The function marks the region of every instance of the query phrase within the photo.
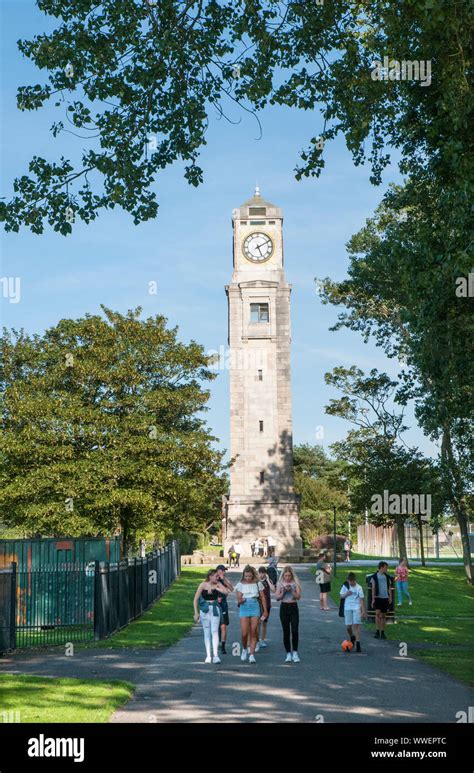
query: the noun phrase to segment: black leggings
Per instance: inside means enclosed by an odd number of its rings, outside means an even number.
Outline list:
[[[284,646],[287,653],[298,650],[299,634],[299,612],[297,602],[291,603],[282,602],[280,606],[280,620],[282,625]],[[291,646],[290,646],[290,626],[291,628]]]

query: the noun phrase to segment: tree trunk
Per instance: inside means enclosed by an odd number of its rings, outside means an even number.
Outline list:
[[[420,538],[420,546],[421,560],[422,566],[426,566],[425,555],[424,545],[423,530],[423,522],[420,516],[417,518],[417,522]]]
[[[472,563],[469,538],[467,513],[464,499],[462,499],[454,509],[458,523],[459,523],[463,552],[463,560],[468,581],[472,586],[474,584]]]
[[[399,559],[403,558],[408,559],[406,546],[405,533],[405,520],[403,516],[399,515],[395,517],[395,521],[397,534],[399,554]]]
[[[472,585],[474,584],[472,564],[468,532],[468,520],[466,508],[464,487],[463,486],[461,473],[453,453],[450,430],[449,426],[445,426],[443,433],[441,448],[441,458],[451,505],[460,528],[461,539],[463,551],[463,559],[467,581]]]
[[[130,546],[130,539],[129,518],[128,507],[126,507],[121,509],[120,518],[121,531],[122,535],[123,547],[123,553],[125,558],[128,558],[128,554]]]

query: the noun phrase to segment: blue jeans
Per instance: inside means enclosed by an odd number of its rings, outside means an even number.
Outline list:
[[[401,604],[403,599],[403,593],[407,596],[409,601],[411,601],[411,597],[408,588],[408,581],[399,581],[395,583],[397,590],[397,595],[398,603]]]

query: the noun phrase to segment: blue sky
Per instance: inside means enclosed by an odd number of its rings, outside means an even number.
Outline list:
[[[360,336],[349,331],[330,332],[338,313],[336,308],[323,306],[314,291],[314,276],[342,279],[347,270],[346,242],[372,214],[389,182],[400,180],[395,164],[385,172],[383,186],[371,186],[368,166],[355,168],[342,138],[325,148],[326,168],[318,180],[295,181],[293,170],[298,161],[298,153],[321,128],[319,113],[272,107],[260,115],[264,135],[259,141],[256,120],[232,107],[228,115],[239,122],[236,126],[211,115],[208,144],[200,160],[205,173],[205,183],[195,190],[186,183],[179,165],[165,171],[155,184],[160,205],[158,219],[134,227],[130,216],[120,210],[102,213],[94,224],[76,224],[72,235],[65,238],[48,229],[39,237],[24,229],[18,234],[2,234],[2,276],[21,277],[21,302],[14,304],[2,298],[2,324],[39,333],[62,318],[99,312],[101,303],[120,312],[142,305],[144,315],[163,313],[173,326],[178,324],[182,340],[195,339],[208,350],[227,345],[227,311],[224,287],[232,275],[231,212],[252,194],[257,178],[263,196],[283,208],[286,275],[292,286],[292,370],[294,443],[322,443],[325,447],[346,434],[349,424],[324,414],[324,405],[337,394],[324,384],[324,373],[336,366],[355,364],[365,370],[376,367],[395,376],[399,366],[372,343],[364,344]],[[63,116],[64,110],[49,108],[30,113],[17,111],[15,98],[17,86],[45,81],[45,73],[37,70],[17,50],[16,41],[48,30],[52,22],[39,11],[32,0],[2,0],[2,196],[11,198],[13,178],[26,172],[29,160],[36,154],[52,160],[63,154],[74,159],[84,143],[69,134],[54,140],[48,127]],[[229,422],[228,373],[223,370],[213,384],[207,419],[222,447],[229,448]],[[405,439],[428,454],[436,450],[418,429],[410,409],[406,414],[411,428]],[[157,281],[157,295],[148,295],[148,282]]]

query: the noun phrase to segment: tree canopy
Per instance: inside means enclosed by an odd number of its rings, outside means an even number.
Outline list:
[[[185,179],[196,186],[204,179],[198,156],[207,142],[207,129],[214,116],[232,119],[242,111],[255,115],[269,104],[319,112],[314,131],[295,168],[296,176],[318,176],[324,166],[324,144],[342,132],[355,163],[369,162],[372,182],[379,183],[394,147],[400,154],[403,173],[433,163],[442,179],[462,180],[467,178],[470,117],[472,113],[469,84],[469,34],[472,10],[467,0],[370,0],[335,0],[320,2],[265,0],[37,0],[41,11],[57,20],[55,30],[18,43],[20,51],[46,73],[43,82],[18,88],[18,108],[33,111],[52,100],[60,114],[51,128],[54,136],[67,131],[81,138],[71,141],[71,153],[51,161],[34,154],[27,173],[15,179],[13,199],[0,203],[0,214],[8,231],[25,225],[37,234],[43,231],[45,222],[64,235],[72,231],[74,220],[92,221],[103,208],[123,207],[137,224],[157,215],[155,182],[161,170],[178,160],[183,161]],[[375,64],[385,61],[429,61],[432,75],[428,84],[385,73],[383,80],[374,76]]]
[[[333,508],[336,507],[337,526],[338,532],[347,532],[348,520],[351,516],[348,494],[348,478],[350,474],[349,466],[340,460],[330,458],[322,446],[305,444],[294,447],[294,480],[295,490],[301,497],[300,525],[304,540],[309,544],[316,537],[333,532]],[[357,520],[353,515],[353,523]]]
[[[226,486],[221,453],[217,451],[203,417],[209,393],[202,385],[214,378],[202,347],[193,341],[187,344],[179,341],[177,328],[167,328],[164,316],[140,319],[140,308],[123,315],[103,307],[104,316],[88,315],[78,320],[64,319],[41,335],[28,336],[22,331],[4,332],[1,342],[2,360],[0,375],[2,423],[0,454],[0,519],[5,525],[21,527],[24,532],[46,536],[122,534],[125,543],[132,543],[138,534],[162,533],[172,528],[201,529],[219,513],[220,498]]]

